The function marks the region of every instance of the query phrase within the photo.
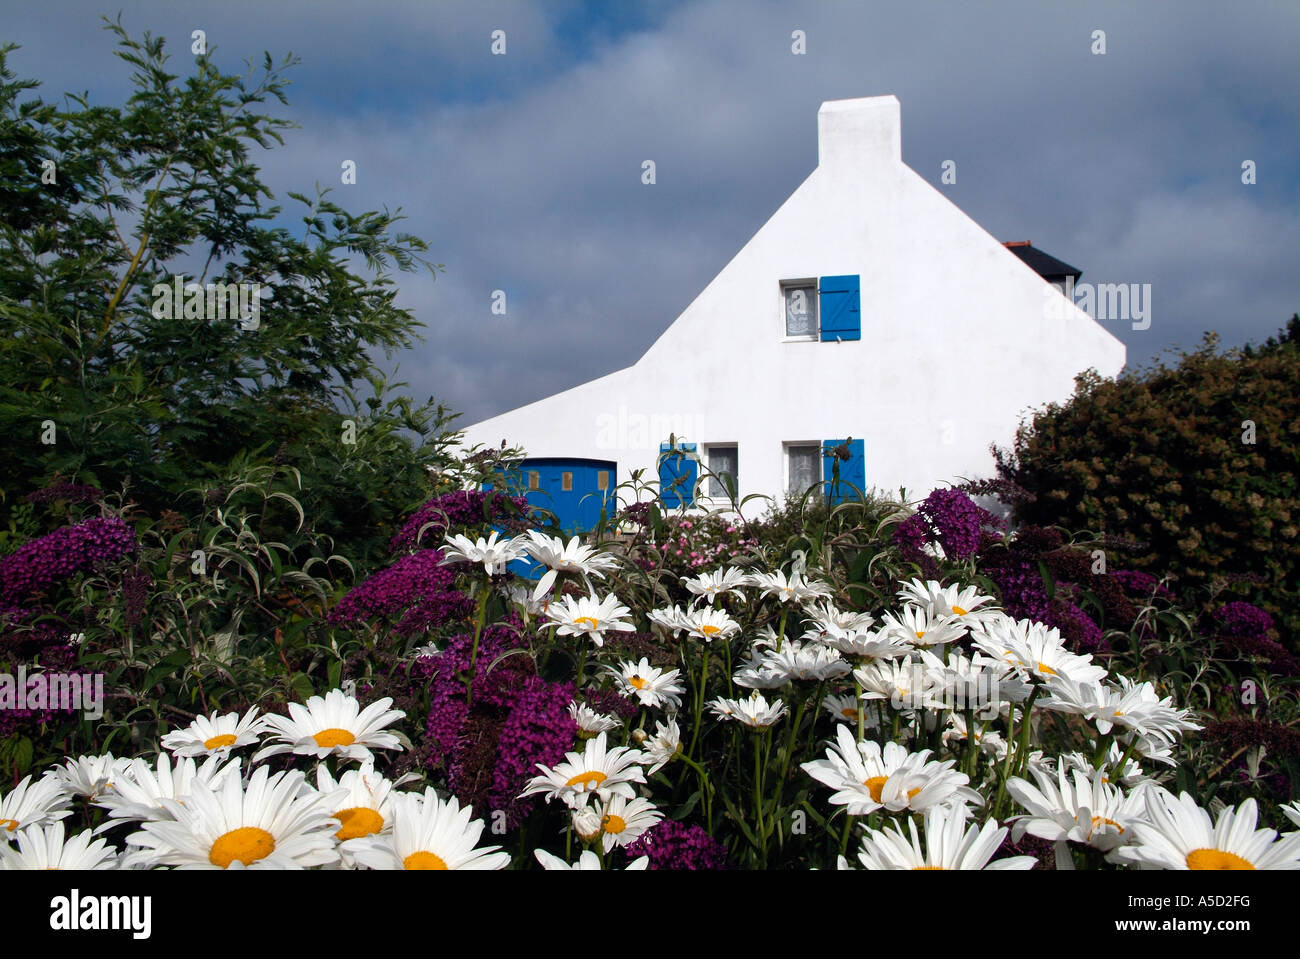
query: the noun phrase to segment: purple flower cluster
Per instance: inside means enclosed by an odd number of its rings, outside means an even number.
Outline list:
[[[391,624],[396,635],[404,637],[421,634],[448,622],[469,615],[473,602],[453,588],[455,573],[448,567],[440,565],[443,555],[439,550],[422,550],[399,558],[392,566],[373,575],[352,589],[327,616],[329,625],[348,625],[381,619]]]
[[[1142,571],[1130,570],[1115,570],[1110,573],[1127,594],[1145,599],[1154,596],[1164,599],[1171,600],[1175,597],[1170,590],[1162,585],[1154,575]]]
[[[690,825],[665,818],[649,829],[624,849],[630,860],[647,854],[650,858],[649,870],[723,870],[730,866],[725,848],[698,825]]]
[[[1270,636],[1275,624],[1273,618],[1265,611],[1247,602],[1235,601],[1226,604],[1213,612],[1214,630],[1217,636],[1244,656],[1261,658],[1280,671],[1292,675],[1300,674],[1300,660]]]
[[[390,542],[389,548],[392,553],[441,543],[448,532],[466,528],[486,525],[508,527],[517,522],[520,513],[526,514],[530,507],[526,497],[506,497],[499,494],[492,496],[491,507],[487,506],[490,494],[482,491],[457,491],[432,498],[416,510]],[[421,536],[420,529],[431,523]]]
[[[1215,611],[1213,615],[1220,634],[1233,637],[1266,638],[1274,626],[1273,618],[1265,611],[1247,602],[1235,601],[1226,604]]]
[[[26,499],[34,504],[43,505],[60,501],[71,503],[98,503],[102,498],[102,491],[91,485],[75,483],[56,483],[26,495]]]
[[[578,728],[567,711],[575,690],[573,684],[556,684],[532,675],[512,695],[508,715],[501,729],[497,744],[497,759],[493,773],[493,786],[489,796],[490,809],[505,811],[507,826],[513,827],[521,821],[534,804],[535,796],[521,801],[518,797],[530,779],[537,775],[536,763],[554,767],[571,747]]]
[[[118,561],[137,549],[138,543],[134,530],[116,517],[90,519],[78,525],[65,527],[27,543],[12,554],[0,560],[0,605],[15,605],[44,593],[48,589],[78,573],[94,571]]]
[[[993,553],[986,557],[981,568],[998,587],[1003,610],[1010,616],[1017,619],[1026,618],[1043,622],[1048,616],[1050,605],[1037,565],[1011,551],[1002,553]]]
[[[965,559],[974,556],[980,549],[985,529],[1002,527],[1002,521],[988,511],[980,507],[963,491],[956,489],[936,489],[917,508],[916,514],[897,526],[894,533],[895,541],[909,558],[914,558],[926,542],[937,541],[948,558]]]
[[[536,763],[554,767],[574,745],[578,730],[567,709],[575,694],[574,685],[551,683],[536,675],[531,658],[520,653],[498,660],[503,654],[521,643],[515,629],[493,625],[480,637],[473,688],[473,707],[466,707],[464,678],[470,666],[472,634],[457,635],[443,651],[426,659],[437,670],[429,686],[430,705],[426,728],[429,768],[444,772],[449,786],[462,801],[481,809],[505,812],[507,826],[515,828],[536,804],[538,797],[517,798],[529,779],[537,774]]]
[[[1058,629],[1073,651],[1079,654],[1090,654],[1103,651],[1107,648],[1101,629],[1085,611],[1078,606],[1059,599],[1051,603],[1043,622]]]

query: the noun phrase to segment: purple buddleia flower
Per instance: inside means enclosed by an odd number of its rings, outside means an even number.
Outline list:
[[[137,549],[138,543],[134,530],[117,517],[93,518],[75,526],[63,527],[25,544],[16,551],[0,560],[0,605],[16,605],[42,595],[51,588],[77,574],[100,570],[126,557]]]

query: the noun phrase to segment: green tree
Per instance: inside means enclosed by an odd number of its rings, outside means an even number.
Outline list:
[[[396,304],[392,270],[441,269],[426,259],[427,243],[395,229],[401,212],[349,213],[318,188],[313,196],[289,193],[303,208],[299,229],[290,230],[254,162],[254,147],[272,148],[293,123],[259,110],[286,102],[284,73],[297,59],[249,61],[245,74],[222,73],[208,53],[194,58],[187,77],[170,72],[162,38],[131,39],[118,20],[105,26],[117,39],[116,55],[133,69],[134,92],[122,107],[93,105],[87,95],[68,95],[60,107],[32,96],[37,81],[16,79],[6,63],[12,44],[0,50],[0,317],[6,333],[0,357],[0,424],[9,446],[0,468],[6,504],[56,474],[116,489],[129,480],[132,498],[153,511],[175,507],[185,491],[237,481],[231,471],[271,462],[298,467],[304,478],[303,502],[314,525],[362,560],[377,555],[387,534],[381,528],[427,495],[424,464],[444,461],[452,416],[440,405],[394,396],[373,355],[410,348],[422,323]],[[168,304],[177,277],[203,290]],[[239,289],[245,283],[239,309],[226,295]],[[265,297],[253,304],[254,283]]]
[[[1278,620],[1283,639],[1292,645],[1300,619],[1300,317],[1293,317],[1286,329],[1260,347],[1221,351],[1213,333],[1195,350],[1180,354],[1174,367],[1161,361],[1108,382],[1093,374],[1079,377],[1070,402],[1050,405],[1020,427],[1013,451],[997,453],[1001,474],[1037,495],[1034,501],[1017,506],[1019,522],[1093,530],[1142,542],[1144,548],[1110,562],[1160,575],[1174,574],[1183,586],[1213,586],[1247,580],[1251,597]]]

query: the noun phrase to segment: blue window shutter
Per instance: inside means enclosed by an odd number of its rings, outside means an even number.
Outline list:
[[[865,490],[865,447],[863,439],[849,439],[848,443],[850,456],[848,460],[835,460],[832,454],[835,448],[844,445],[845,440],[823,440],[823,453],[825,460],[823,475],[826,484],[823,488],[828,502],[833,505],[858,499],[859,493]],[[835,488],[832,481],[836,461],[839,465],[839,488]]]
[[[660,445],[659,477],[662,500],[666,508],[674,508],[684,505],[689,507],[694,505],[694,491],[697,479],[698,465],[696,461],[682,454],[686,452],[695,453],[697,444],[679,444],[675,449],[665,442]]]
[[[819,283],[820,337],[822,341],[851,340],[860,340],[860,275],[823,276]]]

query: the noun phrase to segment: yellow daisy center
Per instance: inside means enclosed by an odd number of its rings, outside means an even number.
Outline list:
[[[632,676],[628,681],[635,689],[641,690],[646,688],[650,685],[649,681],[639,676]]]
[[[13,819],[0,819],[0,827],[4,827],[9,832],[14,832],[17,828],[19,824],[17,820]]]
[[[337,812],[332,816],[340,822],[342,826],[335,835],[341,841],[367,836],[380,832],[384,825],[384,818],[375,810],[368,807],[351,807]]]
[[[355,737],[350,731],[339,728],[330,728],[314,734],[313,738],[317,745],[323,748],[330,748],[350,745],[355,742]]]
[[[858,714],[857,709],[849,707],[847,707],[841,710],[841,714],[845,717],[851,719],[856,719]]]
[[[914,867],[912,871],[931,870],[944,870],[945,867],[937,866],[917,866],[919,867]]]
[[[579,617],[574,620],[574,625],[583,625],[587,628],[592,629],[596,629],[599,624],[598,620],[592,617],[586,616]]]
[[[1038,672],[1054,675],[1058,675],[1057,671],[1043,663],[1039,661],[1038,666]]]
[[[204,748],[210,750],[214,750],[229,746],[235,743],[237,738],[235,734],[221,734],[206,740],[203,744]]]
[[[1221,850],[1203,848],[1194,850],[1186,855],[1187,866],[1191,870],[1252,870],[1256,867],[1247,860],[1233,853]]]
[[[604,817],[603,826],[605,832],[615,834],[620,833],[627,828],[627,824],[624,818],[613,814],[609,814]]]
[[[418,851],[407,856],[403,861],[403,869],[408,870],[448,870],[449,868],[443,859],[429,851]]]
[[[720,632],[720,627],[713,625],[704,625],[700,627],[700,631],[706,636],[712,636]]]
[[[884,776],[874,776],[864,781],[864,785],[868,788],[873,801],[879,803],[881,800],[883,788],[887,781],[888,777]]]
[[[966,615],[969,611],[959,606],[952,606],[952,610],[955,615],[962,616]]]
[[[1092,830],[1096,831],[1099,827],[1107,825],[1115,827],[1121,834],[1125,832],[1125,828],[1121,826],[1116,822],[1108,818],[1100,817],[1092,817]]]
[[[915,634],[918,639],[924,638],[925,631],[916,631]]]
[[[276,847],[274,838],[268,831],[255,827],[241,827],[225,833],[214,842],[209,853],[209,860],[212,864],[222,868],[228,868],[234,860],[238,860],[246,866],[265,858],[273,853]]]
[[[574,776],[566,782],[566,786],[573,787],[580,787],[593,788],[599,785],[608,778],[604,772],[598,771],[588,771]]]

